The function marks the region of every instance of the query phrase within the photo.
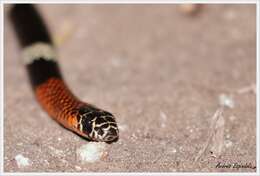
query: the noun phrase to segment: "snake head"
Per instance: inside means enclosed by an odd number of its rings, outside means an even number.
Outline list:
[[[117,140],[119,136],[119,132],[114,116],[110,113],[106,111],[99,109],[89,105],[85,106],[84,106],[79,109],[78,120],[79,127],[80,132],[84,134],[84,136],[87,136],[90,140],[104,142],[113,142]]]

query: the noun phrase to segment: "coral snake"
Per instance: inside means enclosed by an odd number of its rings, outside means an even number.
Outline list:
[[[34,6],[29,4],[15,4],[10,11],[10,18],[22,49],[22,53],[33,90],[38,101],[48,114],[61,125],[68,129],[89,140],[94,141],[113,142],[117,140],[119,136],[119,132],[115,118],[112,114],[88,103],[83,102],[73,95],[63,80],[59,66],[56,58],[55,49],[47,28],[38,12]]]

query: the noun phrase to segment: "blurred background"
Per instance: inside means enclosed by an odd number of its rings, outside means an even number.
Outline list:
[[[120,129],[120,140],[108,146],[106,157],[94,163],[85,163],[79,160],[75,150],[88,142],[55,123],[41,108],[36,101],[29,83],[26,71],[21,59],[21,52],[8,17],[8,11],[12,5],[5,5],[4,20],[4,88],[5,92],[4,103],[4,172],[30,171],[39,172],[68,172],[99,171],[142,172],[146,171],[167,172],[199,171],[206,172],[255,172],[256,154],[256,5],[250,5],[178,5],[174,4],[160,5],[82,5],[37,5],[52,34],[59,57],[59,62],[64,78],[74,93],[83,100],[115,113]],[[240,168],[220,168],[217,164],[242,164],[251,163],[252,167]],[[20,166],[15,159],[17,155],[23,155],[29,161],[27,166]],[[222,112],[221,116],[217,117],[218,110]]]

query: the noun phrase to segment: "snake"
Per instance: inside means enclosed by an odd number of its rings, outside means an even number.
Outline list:
[[[29,4],[14,4],[10,10],[9,16],[21,50],[21,58],[23,59],[29,78],[33,92],[38,102],[51,118],[67,129],[90,141],[102,142],[106,142],[108,143],[117,141],[119,137],[119,131],[115,116],[109,112],[99,108],[92,104],[82,101],[74,95],[65,82],[63,78],[62,73],[57,60],[57,55],[54,44],[47,27],[40,13],[35,5]]]

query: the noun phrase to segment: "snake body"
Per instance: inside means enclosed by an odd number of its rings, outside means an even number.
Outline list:
[[[118,140],[119,132],[115,118],[112,114],[93,105],[83,102],[76,97],[70,90],[63,79],[56,57],[55,49],[53,43],[46,26],[37,10],[33,5],[25,4],[15,4],[10,11],[10,17],[23,53],[23,58],[25,62],[32,87],[38,101],[46,112],[57,122],[66,128],[92,141],[112,142]]]

